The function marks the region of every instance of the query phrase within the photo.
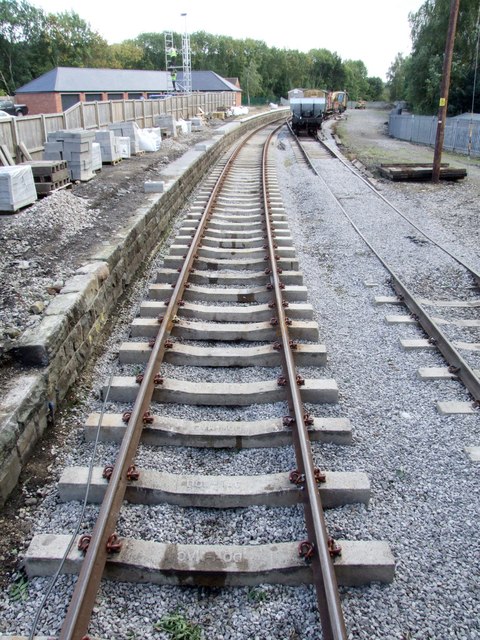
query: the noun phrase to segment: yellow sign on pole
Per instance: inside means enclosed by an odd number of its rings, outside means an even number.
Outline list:
[[[446,104],[446,99],[444,98],[440,98],[439,102],[439,106],[442,107],[444,107]]]

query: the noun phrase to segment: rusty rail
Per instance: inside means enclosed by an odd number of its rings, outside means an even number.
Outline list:
[[[114,532],[127,486],[127,472],[133,461],[143,429],[143,419],[149,408],[155,384],[154,379],[162,363],[166,347],[165,342],[170,335],[174,324],[173,320],[176,314],[206,225],[220,189],[233,162],[245,141],[255,134],[255,129],[236,146],[221,173],[207,203],[188,251],[183,265],[169,301],[152,350],[127,427],[100,510],[60,634],[60,640],[82,640],[86,634],[107,559],[107,543]]]
[[[112,540],[128,481],[128,470],[132,464],[140,439],[145,417],[149,409],[154,387],[161,382],[155,380],[164,356],[167,341],[174,325],[174,319],[182,297],[208,220],[222,185],[243,144],[258,131],[253,131],[238,144],[226,163],[208,201],[187,253],[162,321],[129,419],[127,427],[86,553],[60,634],[60,640],[81,640],[85,638],[94,604],[103,574],[109,551],[108,543]],[[277,271],[269,201],[266,165],[267,151],[274,131],[265,144],[263,158],[263,187],[268,248],[275,299],[283,348],[282,353],[284,371],[289,382],[288,401],[291,417],[297,427],[293,429],[293,434],[299,469],[305,476],[306,495],[305,514],[310,541],[310,554],[313,548],[312,564],[325,640],[344,640],[346,635],[333,566],[329,550],[329,540],[326,530],[313,463],[304,412],[297,381],[295,365],[291,351],[282,297],[280,280]]]
[[[346,640],[347,635],[339,597],[337,583],[329,548],[329,541],[319,492],[317,484],[304,410],[297,379],[297,373],[289,336],[286,316],[283,304],[280,279],[276,264],[275,253],[274,233],[268,187],[267,159],[268,149],[275,130],[269,137],[264,147],[262,164],[263,184],[263,193],[271,275],[282,350],[283,369],[288,383],[287,392],[294,443],[299,470],[305,477],[305,487],[306,497],[304,503],[306,521],[309,538],[308,543],[313,544],[312,567],[322,625],[324,640]]]
[[[388,264],[360,230],[323,178],[312,165],[313,169],[318,177],[322,180],[329,194],[357,233],[389,273],[395,290],[398,295],[425,332],[432,340],[445,359],[448,365],[455,370],[455,374],[463,383],[474,399],[477,406],[480,401],[480,379],[472,368],[454,346],[450,340],[423,306],[394,271],[392,267]],[[383,200],[390,207],[435,245],[442,250],[451,258],[468,271],[477,284],[480,285],[480,274],[466,264],[419,228],[406,216],[402,213],[370,184],[364,177],[348,165],[342,157],[325,145],[346,168],[359,178]],[[325,144],[319,140],[322,145]]]

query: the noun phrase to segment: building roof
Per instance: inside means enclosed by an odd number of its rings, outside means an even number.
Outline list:
[[[82,68],[71,67],[57,67],[17,89],[16,93],[67,93],[90,92],[155,92],[170,91],[172,87],[169,72],[163,71],[108,69]],[[217,74],[211,71],[192,71],[192,91],[241,91],[239,89]],[[178,72],[178,83],[181,84],[183,73]]]
[[[192,71],[192,91],[232,91],[239,92],[241,89],[219,75],[212,71]],[[183,71],[181,71],[177,74],[178,84],[182,85],[183,77]]]

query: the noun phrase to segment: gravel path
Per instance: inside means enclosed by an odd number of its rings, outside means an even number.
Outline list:
[[[402,311],[374,305],[374,295],[392,295],[385,272],[344,218],[327,201],[319,180],[295,163],[287,140],[277,154],[277,169],[297,253],[320,330],[320,341],[326,343],[330,360],[321,376],[336,378],[340,389],[340,404],[309,407],[316,415],[349,417],[355,436],[352,447],[313,445],[314,456],[320,467],[337,471],[366,470],[373,486],[370,507],[353,505],[327,512],[329,531],[337,538],[388,540],[396,558],[396,577],[393,585],[342,589],[342,600],[350,638],[400,640],[475,640],[480,638],[480,597],[479,593],[480,545],[478,536],[480,479],[478,469],[464,453],[464,447],[480,442],[480,412],[472,416],[440,417],[436,410],[436,400],[468,400],[468,394],[456,381],[419,382],[416,372],[419,366],[442,366],[442,359],[434,352],[403,352],[398,341],[402,337],[423,337],[415,326],[387,325],[385,315]],[[104,638],[168,638],[152,626],[162,615],[177,609],[202,627],[205,639],[307,640],[319,637],[314,591],[309,587],[293,588],[266,586],[256,589],[198,590],[104,583],[96,609],[91,633]],[[302,536],[300,509],[239,509],[225,516],[207,509],[194,516],[193,510],[162,506],[149,508],[148,523],[157,523],[157,531],[148,534],[188,543],[206,537],[216,542],[220,521],[223,541],[259,543],[271,538],[279,540]],[[472,211],[478,201],[478,183],[470,176],[456,185],[383,184],[384,192],[401,210],[430,227],[440,228],[454,249],[474,257],[480,223],[470,210],[457,222],[450,213],[471,200]],[[265,473],[290,465],[291,448],[253,452],[197,452],[186,449],[164,448],[164,461],[175,471],[222,465],[225,473],[249,473],[255,467]],[[125,308],[106,349],[77,391],[76,404],[59,418],[59,431],[69,431],[99,405],[99,399],[88,395],[90,388],[98,390],[111,370],[119,344],[124,339],[132,313]],[[58,470],[50,484],[36,493],[24,485],[24,502],[16,516],[30,527],[19,555],[33,533],[70,528],[79,507],[60,508],[53,482]],[[15,602],[11,589],[5,589],[0,604],[0,631],[25,632],[46,581],[36,578],[29,583],[28,600]],[[382,114],[367,112],[352,113],[344,125],[352,138],[370,148],[369,136],[379,136]],[[56,633],[56,609],[64,602],[74,580],[63,576],[41,623],[42,633]],[[85,459],[80,438],[71,431],[61,452],[53,442],[51,454],[63,465]],[[130,507],[120,526],[145,528],[145,520],[138,507]],[[455,290],[455,269],[443,274],[446,293]],[[145,279],[133,287],[133,297],[138,299],[146,287]],[[87,529],[98,507],[90,506],[83,521]],[[387,139],[382,141],[388,155],[399,142]],[[402,222],[397,229],[392,219],[390,233],[406,234]],[[144,446],[140,455],[147,465],[152,451]],[[365,222],[376,215],[374,207],[364,210]],[[113,454],[114,446],[102,445],[103,455]],[[430,246],[425,245],[425,262],[430,262]],[[425,153],[424,148],[410,146],[413,152]],[[153,261],[152,270],[161,263],[161,257]]]

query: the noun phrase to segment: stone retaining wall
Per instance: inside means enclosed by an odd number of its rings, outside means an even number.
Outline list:
[[[136,275],[145,259],[161,242],[174,218],[183,207],[186,199],[209,169],[232,143],[247,131],[261,124],[284,117],[286,113],[278,110],[229,124],[216,131],[214,140],[201,144],[167,167],[161,177],[165,182],[164,194],[151,194],[149,204],[138,209],[132,223],[114,236],[110,244],[67,280],[62,290],[46,309],[42,321],[38,327],[23,334],[13,354],[19,364],[28,367],[28,373],[20,374],[11,381],[10,388],[0,402],[0,505],[4,503],[16,485],[21,471],[36,444],[71,387],[80,375],[95,346],[101,341],[106,322],[116,304]]]

